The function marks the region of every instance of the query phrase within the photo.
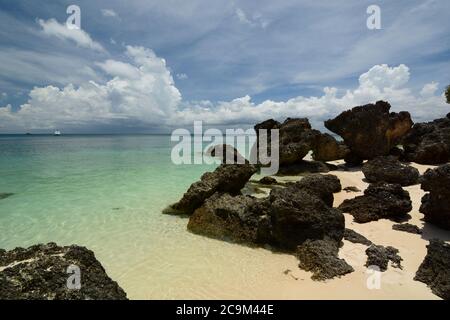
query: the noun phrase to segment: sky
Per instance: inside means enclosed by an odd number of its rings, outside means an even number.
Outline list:
[[[194,121],[203,120],[206,126],[222,128],[247,128],[268,118],[283,120],[287,117],[308,117],[315,128],[323,129],[323,122],[354,106],[385,99],[391,103],[393,111],[409,110],[415,122],[428,121],[450,113],[450,105],[445,103],[443,91],[450,82],[450,0],[406,0],[372,1],[359,0],[329,1],[310,0],[256,1],[219,0],[161,1],[116,0],[98,1],[0,0],[0,133],[47,133],[57,129],[65,133],[156,133],[169,132],[179,127],[192,127]],[[369,29],[366,22],[370,15],[366,9],[374,3],[380,7],[381,29]],[[70,15],[66,11],[70,5],[80,6],[81,29],[67,28],[66,21]]]

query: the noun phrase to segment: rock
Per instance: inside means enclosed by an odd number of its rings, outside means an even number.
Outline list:
[[[344,239],[353,243],[357,243],[369,246],[373,243],[362,235],[358,233],[353,230],[346,228],[344,232]]]
[[[285,188],[272,189],[269,197],[270,205],[269,213],[272,223],[272,233],[274,240],[278,246],[290,250],[295,250],[297,246],[307,240],[331,240],[339,243],[342,239],[344,231],[345,223],[343,214],[338,210],[328,206],[318,197],[314,193],[299,189],[297,185],[290,185]]]
[[[89,299],[110,300],[122,300],[127,299],[126,294],[115,281],[111,280],[100,263],[96,259],[94,253],[86,248],[74,245],[61,247],[53,243],[33,245],[26,249],[20,247],[10,251],[0,250],[0,299],[67,300],[84,300]],[[68,273],[68,268],[71,264],[80,268],[81,284],[81,289],[68,289],[67,284],[68,279],[73,273]]]
[[[298,175],[308,173],[326,173],[332,170],[336,170],[337,166],[330,164],[318,161],[307,161],[303,160],[291,165],[287,165],[280,167],[277,176],[290,175]]]
[[[334,119],[325,121],[325,127],[333,132],[338,134],[344,139],[344,143],[348,146],[351,151],[345,159],[352,164],[359,164],[361,160],[374,158],[381,155],[388,155],[390,150],[397,145],[400,140],[410,129],[413,123],[408,112],[390,113],[389,111],[391,107],[389,103],[383,101],[379,101],[375,104],[371,104],[355,107],[352,109],[344,112]]]
[[[15,194],[11,193],[0,193],[0,200],[3,199],[7,198]]]
[[[341,184],[339,179],[334,175],[326,174],[328,175],[316,174],[310,174],[301,179],[301,180],[294,183],[292,186],[300,190],[311,193],[317,196],[324,201],[324,203],[331,207],[333,206],[334,198],[333,193],[341,192]]]
[[[277,184],[278,182],[275,178],[268,176],[266,176],[259,180],[259,183],[266,185],[270,185]]]
[[[326,134],[321,134],[316,136],[313,147],[313,154],[312,156],[314,160],[319,161],[332,161],[342,159],[349,153],[349,149],[344,143],[336,141],[336,139],[330,135],[325,133]]]
[[[434,294],[446,300],[450,300],[450,245],[441,240],[432,239],[427,246],[427,255],[416,273],[414,280],[422,282],[429,286]]]
[[[446,164],[434,169],[429,169],[426,171],[421,179],[421,188],[426,191],[430,191],[422,199],[422,204],[419,211],[424,214],[424,220],[445,229],[450,230],[450,164]]]
[[[402,163],[394,156],[381,156],[376,158],[365,163],[362,168],[364,175],[369,182],[378,182],[397,183],[403,186],[407,186],[417,184],[419,179],[419,171],[415,168]]]
[[[450,113],[445,118],[437,119],[431,122],[425,123],[418,123],[414,125],[409,133],[404,137],[402,142],[404,150],[404,157],[407,161],[430,165],[437,165],[446,163],[450,161]]]
[[[175,204],[171,206],[170,210],[166,210],[167,214],[171,212],[176,213],[192,214],[195,210],[203,204],[205,200],[217,192],[222,192],[229,193],[232,195],[237,195],[256,171],[257,170],[255,166],[247,164],[223,164],[216,168],[214,172],[207,172],[201,176],[201,180],[192,184],[188,190],[183,196],[181,200]]]
[[[248,196],[232,196],[228,194],[215,193],[214,195],[207,199],[203,205],[194,211],[194,213],[190,216],[188,224],[188,230],[194,233],[218,239],[231,241],[239,243],[254,244],[261,244],[271,242],[271,225],[270,218],[268,214],[268,206],[263,199],[258,199]]]
[[[349,192],[361,192],[361,190],[355,186],[349,186],[342,189],[348,193]]]
[[[386,271],[388,267],[388,262],[391,261],[392,263],[392,267],[402,269],[401,262],[403,260],[398,254],[399,250],[391,246],[386,247],[378,245],[373,244],[368,248],[366,250],[367,260],[365,266],[368,267],[376,266],[379,267],[380,271]]]
[[[335,277],[339,277],[354,271],[352,267],[345,262],[345,260],[338,257],[338,246],[336,242],[324,240],[307,240],[299,246],[298,246],[296,254],[299,260],[299,267],[304,270],[313,272],[312,279],[321,281],[334,278]]]
[[[222,163],[227,163],[227,158],[229,163],[231,160],[232,162],[228,164],[238,163],[239,164],[249,163],[247,159],[238,152],[233,146],[226,144],[222,144],[220,145],[216,145],[212,147],[211,147],[206,151],[206,155],[211,157],[215,157],[221,159]]]
[[[422,231],[418,226],[407,223],[402,223],[404,224],[396,224],[392,226],[392,228],[393,230],[402,231],[415,234],[422,234]]]
[[[407,213],[412,210],[412,204],[408,192],[402,189],[402,187],[398,184],[376,183],[371,185],[364,191],[364,195],[345,200],[338,208],[343,211],[350,214],[354,217],[354,221],[360,223],[364,223],[385,218],[397,221],[400,219],[405,219],[408,217]]]

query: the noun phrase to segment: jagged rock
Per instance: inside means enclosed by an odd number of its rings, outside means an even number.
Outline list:
[[[264,177],[259,180],[259,183],[266,185],[271,185],[276,184],[278,183],[276,179],[272,177],[268,176]]]
[[[445,118],[437,119],[431,122],[425,123],[416,123],[408,134],[403,138],[404,158],[408,161],[430,165],[437,165],[446,163],[450,161],[450,112]]]
[[[408,192],[402,189],[402,187],[398,184],[376,183],[371,185],[364,191],[364,195],[345,200],[338,208],[344,212],[349,213],[354,217],[354,221],[360,223],[364,223],[378,220],[384,218],[396,220],[408,217],[407,213],[412,210],[412,204]]]
[[[446,164],[434,169],[429,169],[426,171],[421,179],[421,188],[426,191],[430,191],[422,199],[422,203],[420,210],[424,215],[424,220],[445,229],[450,230],[450,164]]]
[[[215,157],[221,159],[222,163],[229,163],[229,164],[236,163],[240,164],[249,163],[247,159],[238,152],[233,146],[226,144],[222,144],[220,145],[216,145],[212,147],[208,148],[207,152],[206,150],[206,155],[211,157]],[[228,158],[228,162],[227,161]]]
[[[32,246],[26,249],[18,248],[10,251],[0,250],[0,299],[14,299],[75,300],[98,299],[102,300],[117,299],[127,299],[126,294],[115,281],[111,280],[100,263],[96,259],[94,253],[86,248],[74,245],[62,247],[58,246],[54,243],[49,243]],[[81,287],[77,289],[68,289],[67,282],[72,273],[68,273],[68,268],[71,264],[80,268]]]
[[[329,239],[339,243],[342,239],[345,226],[344,216],[339,210],[329,207],[318,197],[314,193],[299,189],[297,185],[290,185],[285,188],[273,189],[269,195],[270,206],[269,215],[270,213],[273,228],[272,232],[274,240],[279,246],[294,251],[296,247],[308,239],[314,240]]]
[[[346,228],[344,232],[344,239],[353,243],[357,243],[369,246],[373,243],[362,235],[353,230]]]
[[[321,134],[316,137],[314,142],[313,151],[313,159],[317,161],[332,161],[342,159],[349,153],[349,149],[343,142],[338,142],[335,138],[330,135],[325,133],[326,134]]]
[[[404,224],[396,224],[392,226],[392,228],[393,230],[402,231],[415,234],[422,234],[422,231],[418,226],[407,223],[402,223]]]
[[[235,195],[239,194],[241,190],[252,176],[257,170],[255,166],[248,164],[222,164],[212,172],[207,172],[201,176],[201,180],[196,182],[191,185],[187,192],[183,195],[182,199],[164,212],[171,213],[178,213],[191,214],[199,207],[203,204],[205,200],[217,192],[223,192]]]
[[[379,267],[380,271],[386,271],[388,267],[388,262],[391,261],[392,263],[392,267],[402,269],[401,262],[403,260],[398,254],[399,250],[391,246],[386,247],[378,245],[373,244],[368,248],[366,250],[367,260],[365,265],[366,267],[377,266]]]
[[[277,175],[283,176],[284,175],[298,175],[308,173],[326,173],[332,170],[336,170],[337,166],[330,164],[318,161],[308,161],[302,160],[294,164],[287,165],[280,167]]]
[[[361,192],[361,190],[355,186],[349,186],[342,189],[348,193],[349,192]]]
[[[321,281],[334,278],[335,277],[339,277],[354,271],[354,270],[351,266],[347,264],[345,260],[338,257],[338,245],[335,241],[319,240],[307,240],[299,246],[298,245],[296,254],[299,260],[299,267],[304,270],[313,272],[312,279]]]
[[[427,255],[416,273],[414,280],[422,282],[429,286],[434,294],[446,300],[450,300],[450,245],[441,240],[432,239],[427,246]]]
[[[407,186],[417,184],[419,179],[419,171],[415,168],[402,163],[398,161],[396,157],[392,156],[381,156],[376,158],[365,163],[362,168],[364,175],[369,182],[378,182],[397,183],[403,186]]]
[[[390,113],[389,111],[391,107],[389,103],[383,101],[379,101],[374,104],[369,104],[362,106],[355,107],[342,113],[337,117],[331,120],[325,121],[325,127],[333,132],[338,134],[344,139],[344,143],[349,147],[351,151],[345,158],[351,164],[359,165],[363,159],[372,159],[381,155],[387,155],[392,148],[396,146],[401,139],[410,129],[413,123],[408,112]]]
[[[268,207],[267,200],[254,198],[249,196],[232,196],[228,194],[216,193],[206,200],[204,204],[191,215],[188,224],[188,228],[191,232],[219,239],[248,244],[254,243],[259,244],[271,242],[271,225],[270,218],[268,214]]]
[[[15,194],[11,193],[0,193],[0,200],[3,199],[7,198]]]
[[[327,205],[331,207],[333,206],[334,198],[333,193],[341,192],[341,184],[339,179],[334,175],[326,174],[328,175],[316,174],[311,174],[302,178],[301,180],[294,183],[292,186],[300,190],[311,193],[317,196],[324,201]]]

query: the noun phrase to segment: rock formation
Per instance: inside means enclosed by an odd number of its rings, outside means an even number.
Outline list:
[[[372,242],[362,235],[358,233],[353,230],[346,228],[344,232],[344,239],[353,243],[357,243],[369,246],[373,243]]]
[[[0,250],[0,299],[7,299],[72,300],[102,299],[100,300],[118,299],[122,300],[127,298],[125,293],[115,281],[111,280],[100,263],[96,259],[93,252],[85,248],[74,245],[62,247],[52,243],[31,246],[26,249],[20,247],[10,251]],[[72,272],[69,266],[77,266],[80,271],[80,286],[78,290],[76,286],[69,288],[67,284]]]
[[[375,266],[379,267],[380,271],[387,271],[389,261],[391,261],[394,268],[402,269],[401,262],[403,260],[398,254],[399,250],[391,246],[386,247],[378,245],[373,244],[368,248],[366,250],[367,260],[365,266],[368,267]]]
[[[362,170],[366,179],[370,182],[380,182],[395,183],[399,184],[403,186],[407,186],[417,184],[419,179],[419,171],[415,168],[402,163],[393,156],[381,156],[371,160],[370,160],[363,165]]]
[[[412,210],[412,204],[408,192],[402,189],[402,187],[398,184],[376,183],[371,185],[364,191],[364,195],[345,200],[338,208],[344,212],[349,213],[354,217],[354,221],[360,223],[364,223],[378,220],[384,218],[396,220],[402,219],[408,217],[407,213]]]
[[[422,234],[422,231],[418,226],[407,223],[402,223],[404,224],[394,224],[392,227],[393,230],[402,231],[414,234]]]

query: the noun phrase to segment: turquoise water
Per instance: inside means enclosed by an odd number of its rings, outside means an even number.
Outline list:
[[[169,298],[256,298],[267,289],[267,284],[261,280],[260,274],[266,274],[265,280],[270,281],[282,275],[282,270],[274,270],[272,254],[266,250],[256,250],[191,234],[186,229],[187,219],[160,213],[166,206],[178,200],[190,185],[200,177],[203,172],[215,168],[210,165],[174,165],[170,158],[172,143],[169,136],[160,135],[98,136],[0,136],[0,193],[15,193],[10,197],[0,200],[0,248],[10,249],[19,246],[26,247],[34,244],[53,241],[61,245],[78,244],[92,249],[111,277],[123,287],[130,298],[164,299]],[[295,258],[289,257],[279,259],[288,259],[295,267]]]

